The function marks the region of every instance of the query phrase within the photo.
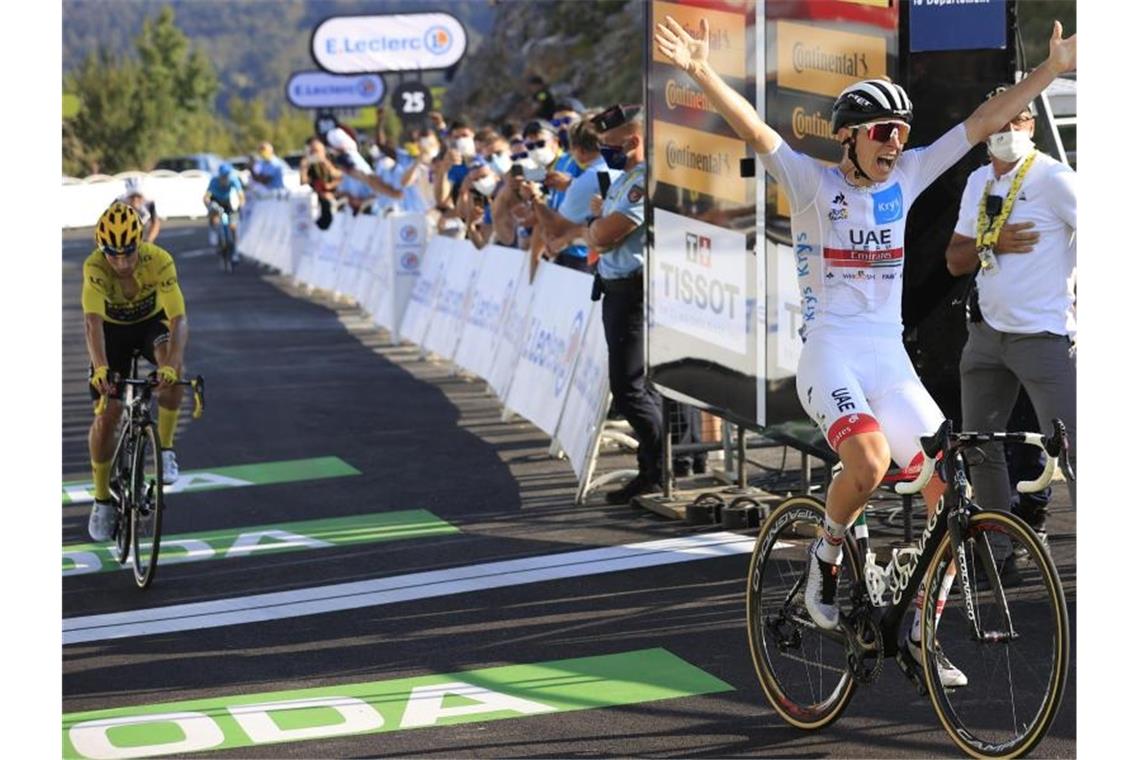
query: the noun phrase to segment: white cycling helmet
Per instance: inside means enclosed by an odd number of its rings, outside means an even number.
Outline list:
[[[129,197],[135,195],[144,195],[143,188],[142,177],[130,177],[125,180],[125,195]]]

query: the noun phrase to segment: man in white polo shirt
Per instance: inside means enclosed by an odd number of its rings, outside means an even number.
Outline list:
[[[991,162],[970,174],[962,197],[959,219],[946,253],[948,269],[954,276],[976,272],[977,300],[970,312],[967,341],[960,362],[963,429],[995,432],[1005,429],[1021,385],[1025,387],[1037,414],[1041,432],[1051,431],[1053,418],[1060,418],[1069,430],[1071,464],[1076,468],[1076,322],[1075,318],[1076,244],[1076,214],[1075,171],[1033,147],[1034,113],[1030,107],[986,140]],[[971,478],[980,506],[1009,510],[1010,487],[1002,444],[986,445],[984,463],[971,465]],[[1074,483],[1068,487],[1076,505]],[[1032,527],[1043,533],[1043,522]],[[989,97],[1007,89],[999,86]]]

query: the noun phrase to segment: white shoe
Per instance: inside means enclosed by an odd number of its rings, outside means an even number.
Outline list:
[[[103,543],[111,540],[115,522],[115,505],[110,501],[101,501],[95,500],[89,518],[88,531],[92,541]]]
[[[214,247],[218,245],[218,233],[215,229],[211,228],[208,232],[208,246]]]
[[[949,688],[957,688],[966,686],[968,682],[967,676],[950,661],[936,640],[934,654],[940,680],[943,686]],[[920,643],[912,640],[908,634],[907,639],[908,652],[921,667],[923,661]]]
[[[839,621],[839,610],[835,602],[835,596],[840,565],[826,562],[818,557],[816,549],[821,539],[817,539],[808,548],[808,576],[804,593],[805,606],[812,619],[819,627],[829,630],[835,629]]]
[[[166,485],[172,485],[179,479],[179,468],[174,449],[164,449],[161,453],[162,458],[163,476],[163,483]]]

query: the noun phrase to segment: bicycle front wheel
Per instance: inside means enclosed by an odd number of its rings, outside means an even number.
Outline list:
[[[825,514],[824,503],[812,497],[798,496],[787,499],[775,508],[760,530],[750,564],[747,592],[747,623],[749,642],[755,668],[766,697],[781,718],[795,727],[807,730],[819,729],[835,721],[851,700],[857,685],[847,667],[843,633],[818,629],[803,604],[809,546],[821,532]],[[851,612],[851,589],[862,580],[849,545],[846,550],[836,598],[842,612]]]
[[[153,579],[157,566],[160,546],[163,503],[163,477],[161,455],[155,424],[151,423],[142,428],[138,442],[132,480],[133,502],[131,511],[133,567],[135,582],[141,590],[147,588]]]
[[[940,720],[958,747],[974,757],[1019,757],[1031,751],[1045,735],[1055,717],[1065,689],[1070,652],[1069,623],[1061,582],[1054,564],[1032,530],[1018,518],[1004,512],[980,512],[971,517],[963,542],[965,574],[959,567],[954,588],[939,619],[936,594],[928,594],[923,609],[923,659],[929,693]],[[949,533],[939,545],[926,580],[926,589],[940,589],[954,555]],[[941,653],[966,676],[967,683],[956,688],[943,686],[937,672],[940,645]],[[972,590],[972,604],[967,604],[963,588],[967,582]]]

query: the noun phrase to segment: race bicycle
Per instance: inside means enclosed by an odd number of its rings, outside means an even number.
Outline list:
[[[1065,476],[1072,478],[1065,427],[1055,419],[1053,434],[953,432],[947,420],[933,436],[920,439],[925,460],[918,479],[895,486],[898,493],[918,493],[936,472],[950,485],[915,545],[894,550],[886,567],[877,564],[864,519],[857,520],[845,537],[836,601],[842,613],[836,630],[818,628],[803,606],[809,546],[822,531],[825,504],[812,496],[794,496],[777,505],[760,529],[750,564],[747,594],[747,628],[754,665],[767,700],[785,722],[807,731],[827,726],[841,715],[859,685],[870,685],[879,677],[885,660],[892,657],[921,694],[928,694],[942,724],[960,750],[977,757],[1018,757],[1032,750],[1049,730],[1065,690],[1070,653],[1069,620],[1061,581],[1051,556],[1030,526],[1008,512],[982,510],[971,498],[962,456],[984,443],[1011,441],[1037,446],[1048,454],[1045,470],[1037,480],[1017,483],[1020,493],[1046,488],[1060,459]],[[925,593],[921,613],[921,662],[916,662],[900,639],[904,619],[920,589],[939,589],[951,568],[957,568],[951,595],[940,613],[936,593]],[[942,686],[937,661],[946,656],[967,676],[967,683],[957,688]]]
[[[115,543],[115,557],[121,565],[131,558],[135,583],[141,589],[147,589],[155,574],[159,556],[164,495],[163,471],[157,426],[151,414],[152,393],[158,382],[154,373],[142,380],[137,377],[138,353],[132,359],[131,378],[116,378],[114,385],[124,407],[120,420],[111,470],[110,488],[116,511],[112,536]],[[194,403],[193,418],[199,418],[204,410],[204,379],[199,375],[193,379],[179,381],[179,385],[188,386],[193,390]],[[108,396],[101,396],[95,408],[96,415],[103,414]]]
[[[234,233],[230,226],[230,213],[220,204],[212,200],[209,206],[209,216],[211,227],[216,223],[212,220],[216,219],[217,251],[219,256],[220,268],[225,272],[233,272],[236,262]]]

